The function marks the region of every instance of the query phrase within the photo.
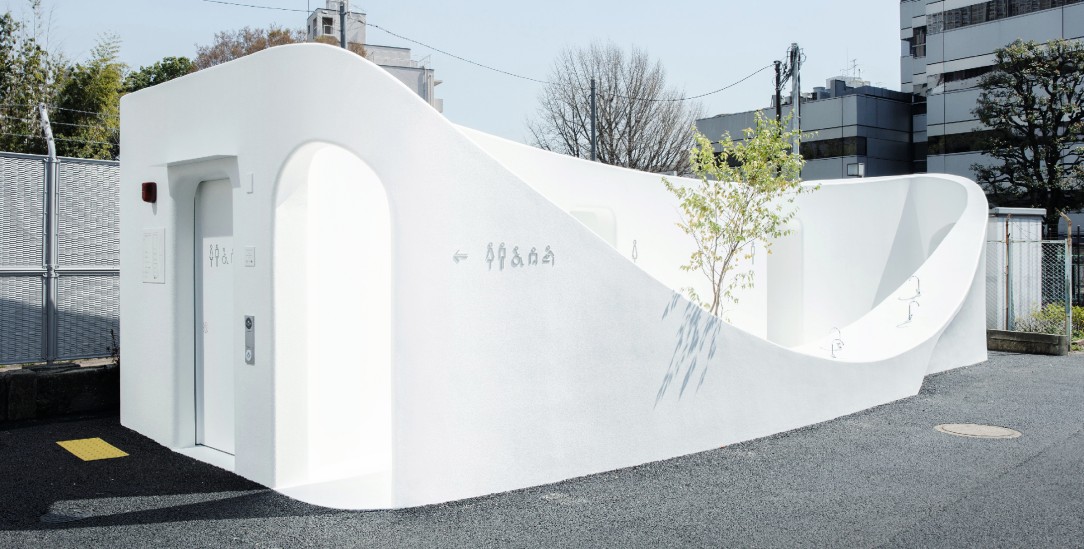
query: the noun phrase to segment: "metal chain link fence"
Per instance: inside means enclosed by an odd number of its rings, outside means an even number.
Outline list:
[[[991,329],[1064,335],[1072,335],[1071,301],[1071,262],[1068,243],[1063,240],[1000,240],[987,240],[986,249],[987,289],[987,328]]]
[[[0,364],[6,364],[109,356],[114,334],[119,335],[119,162],[58,158],[55,169],[55,188],[47,189],[46,178],[49,165],[45,156],[8,153],[0,153]],[[49,234],[49,215],[56,219],[55,234]]]

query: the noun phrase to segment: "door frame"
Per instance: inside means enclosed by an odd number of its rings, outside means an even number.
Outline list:
[[[234,456],[236,439],[235,432],[229,439],[232,452],[208,443],[206,433],[201,433],[201,427],[205,432],[207,423],[206,402],[206,354],[200,350],[200,320],[207,321],[203,315],[207,302],[204,292],[204,257],[201,213],[198,203],[205,184],[224,182],[230,194],[229,203],[230,241],[234,251],[237,245],[233,241],[235,232],[234,227],[233,188],[232,183],[227,177],[198,182],[193,198],[193,285],[193,321],[192,325],[194,348],[193,366],[194,386],[193,396],[194,400],[195,444]],[[214,367],[224,367],[230,369],[231,384],[230,406],[236,406],[236,374],[233,359],[236,349],[232,348],[238,337],[232,328],[227,328],[231,351],[224,365]],[[234,298],[235,270],[231,262],[228,269],[231,311],[225,320],[227,327],[232,327],[235,310]],[[236,412],[230,415],[229,429],[236,430]]]
[[[166,267],[177,287],[174,296],[174,309],[177,314],[175,340],[171,348],[163,350],[172,354],[175,380],[174,408],[175,435],[172,444],[175,448],[196,447],[195,366],[195,281],[194,277],[196,245],[195,238],[195,196],[200,182],[227,178],[232,188],[238,188],[240,180],[236,156],[209,156],[166,164],[167,178],[166,191],[171,198],[174,210],[161,214],[173,216],[173,234],[167,233],[167,250],[172,245],[174,252],[171,256],[174,265]]]

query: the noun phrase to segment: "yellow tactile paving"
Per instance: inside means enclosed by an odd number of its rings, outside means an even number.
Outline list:
[[[100,438],[88,438],[75,440],[59,441],[56,443],[77,457],[85,461],[115,458],[128,456],[128,454],[106,442]]]

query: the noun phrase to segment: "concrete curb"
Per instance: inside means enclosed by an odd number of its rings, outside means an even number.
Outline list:
[[[0,372],[0,422],[55,417],[72,414],[113,411],[119,410],[119,366],[110,365],[57,371],[34,371],[25,369]]]
[[[1067,355],[1070,347],[1068,337],[1064,335],[1057,335],[997,330],[987,330],[987,346],[988,350],[1034,354],[1061,356]]]

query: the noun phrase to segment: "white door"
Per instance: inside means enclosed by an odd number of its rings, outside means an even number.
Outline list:
[[[196,372],[196,443],[228,453],[234,454],[234,378],[235,360],[234,337],[237,321],[233,317],[233,270],[235,257],[233,241],[232,202],[232,190],[228,179],[200,182],[195,199],[195,236],[196,251],[195,266]]]

